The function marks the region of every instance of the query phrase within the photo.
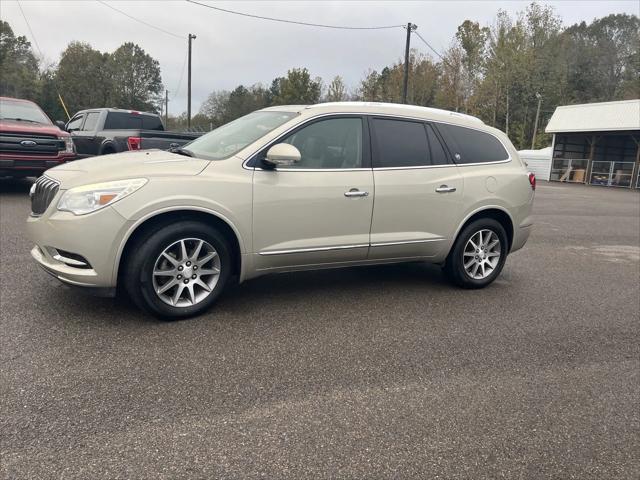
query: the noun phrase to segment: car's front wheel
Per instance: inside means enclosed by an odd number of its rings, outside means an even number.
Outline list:
[[[220,232],[211,226],[195,221],[180,221],[152,229],[138,238],[131,249],[125,266],[124,281],[126,291],[136,305],[146,311],[162,318],[171,319],[184,318],[202,313],[214,303],[222,291],[230,276],[231,262],[230,250],[226,240]]]
[[[465,227],[459,235],[447,259],[444,270],[448,278],[455,284],[464,288],[482,288],[493,282],[499,275],[504,265],[508,252],[508,240],[505,230],[501,224],[492,218],[482,218],[474,221]]]

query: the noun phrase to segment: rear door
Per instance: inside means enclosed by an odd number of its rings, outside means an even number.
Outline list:
[[[371,229],[371,245],[369,258],[374,259],[436,256],[444,249],[455,232],[462,217],[464,183],[457,166],[452,162],[439,134],[430,124],[423,121],[388,117],[372,117],[370,121],[372,141],[372,153],[375,190],[375,201]]]
[[[337,116],[310,121],[278,141],[296,146],[301,153],[301,161],[294,166],[272,170],[255,169],[254,177],[253,242],[256,254],[256,268],[260,270],[361,261],[366,259],[369,246],[369,237],[374,197],[368,133],[361,116]],[[264,156],[268,148],[258,155]]]

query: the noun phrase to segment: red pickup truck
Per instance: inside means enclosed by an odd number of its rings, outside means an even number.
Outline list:
[[[0,177],[5,176],[16,177],[39,176],[47,169],[76,158],[75,148],[69,133],[60,129],[49,118],[36,104],[30,101],[5,97],[0,97]]]

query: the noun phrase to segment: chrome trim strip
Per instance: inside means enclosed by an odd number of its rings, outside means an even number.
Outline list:
[[[508,154],[508,159],[492,162],[468,163],[423,166],[413,167],[388,167],[366,168],[340,169],[276,169],[278,171],[319,172],[375,170],[406,170],[436,168],[474,166],[502,164],[511,162],[513,158],[509,150],[502,140],[492,132],[484,129],[445,121],[413,116],[383,113],[363,112],[334,112],[316,115],[308,118],[292,126],[275,139],[264,144],[248,156],[242,165],[243,169],[250,170],[270,171],[257,167],[247,167],[247,163],[262,149],[274,144],[285,136],[291,131],[313,120],[327,116],[349,116],[360,115],[397,118],[439,124],[446,124],[479,131],[491,135],[498,140]]]
[[[294,249],[282,250],[266,251],[257,253],[262,256],[304,253],[321,252],[328,251],[349,249],[360,248],[368,248],[370,244],[355,244],[353,245],[347,245],[326,247],[306,248]]]
[[[444,241],[446,238],[432,238],[434,239],[429,239],[413,240],[407,241],[385,242],[378,242],[370,244],[371,247],[376,247],[393,246],[411,244],[428,243],[433,242]]]
[[[58,253],[57,253],[52,256],[53,259],[66,264],[70,266],[87,266],[89,265],[85,262],[84,262],[66,257]]]

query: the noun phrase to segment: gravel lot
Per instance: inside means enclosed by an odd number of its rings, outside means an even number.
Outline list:
[[[631,191],[559,184],[540,184],[535,205],[536,227],[526,248],[510,257],[500,279],[484,291],[462,291],[445,284],[438,268],[419,264],[279,275],[257,279],[230,290],[207,316],[169,324],[144,316],[124,301],[87,297],[56,283],[31,262],[24,224],[29,208],[27,182],[0,181],[0,302],[0,479],[177,478],[518,478],[634,479],[640,477],[640,193]]]

